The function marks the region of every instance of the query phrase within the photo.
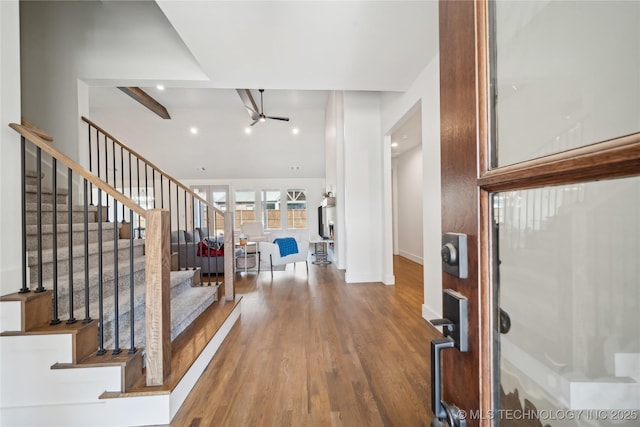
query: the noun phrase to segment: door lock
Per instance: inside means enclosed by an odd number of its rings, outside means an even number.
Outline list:
[[[457,250],[452,243],[446,243],[441,250],[441,255],[443,262],[449,265],[454,266],[458,264],[458,257]]]
[[[468,262],[467,257],[468,253],[467,246],[467,235],[459,233],[445,233],[442,237],[442,245],[441,254],[443,270],[448,273],[460,278],[464,279],[468,278]]]
[[[459,351],[464,352],[468,351],[468,299],[463,295],[458,292],[451,289],[445,289],[443,292],[443,319],[430,319],[430,323],[435,326],[443,326],[443,336],[451,338],[455,346]]]

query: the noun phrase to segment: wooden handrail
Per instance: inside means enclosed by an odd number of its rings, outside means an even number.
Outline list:
[[[53,142],[54,138],[39,128],[34,124],[23,117],[21,119],[21,124],[32,131],[34,133],[44,140],[48,142]]]
[[[142,217],[146,217],[146,210],[141,207],[119,191],[112,187],[64,154],[54,148],[31,130],[31,128],[16,123],[12,123],[8,125],[21,135],[54,158],[61,162],[70,169],[121,203],[134,212]]]
[[[80,117],[83,121],[96,129],[121,147],[127,150],[134,155],[164,176],[193,197],[213,209],[220,214],[224,215],[224,212],[214,206],[208,201],[200,196],[192,190],[184,185],[179,181],[164,171],[162,169],[146,158],[120,141],[108,132],[84,116]]]

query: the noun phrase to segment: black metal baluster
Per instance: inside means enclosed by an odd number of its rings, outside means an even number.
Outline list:
[[[85,276],[84,293],[85,315],[83,323],[89,323],[91,320],[89,309],[89,300],[90,302],[89,293],[89,239],[88,202],[88,196],[87,191],[89,182],[85,179],[83,180],[84,188],[83,218],[84,232],[84,268]]]
[[[179,189],[179,188],[176,182],[176,224],[178,231],[180,228],[180,216],[179,218],[180,212]],[[188,246],[186,240],[186,232],[188,229],[186,226],[184,230],[185,234],[185,270],[189,269],[188,268],[189,259],[188,252]]]
[[[101,171],[100,166],[101,162],[100,155],[100,143],[98,130],[96,128],[96,155],[97,171],[97,175],[100,179],[101,177]]]
[[[57,224],[58,226],[57,217],[57,159],[52,156],[52,208],[53,214],[52,223],[53,233],[52,240],[53,270],[53,296],[52,319],[50,323],[51,325],[55,325],[61,323],[58,314],[58,267],[57,262],[58,258],[57,253],[57,245],[58,247],[57,238]]]
[[[108,144],[107,137],[108,136],[104,135],[104,166],[105,174],[104,181],[108,184],[109,184],[108,163]],[[107,205],[108,207],[108,203],[107,201]]]
[[[136,352],[135,343],[135,314],[134,289],[135,285],[134,274],[134,242],[133,235],[134,234],[130,233],[129,238],[129,243],[130,247],[129,252],[129,268],[130,282],[129,286],[130,298],[130,348],[127,354],[133,354]],[[134,214],[133,210],[130,210],[130,224],[133,224],[134,218]]]
[[[133,200],[132,187],[132,167],[131,156],[132,156],[131,152],[128,153],[129,169],[129,198]],[[133,234],[133,224],[131,224],[131,231]]]
[[[116,176],[117,178],[116,157],[116,151],[115,142],[116,141],[112,140],[112,155],[113,175],[113,187],[117,189],[117,181]],[[117,222],[117,209],[113,209],[116,216],[116,218],[115,222]]]
[[[138,204],[140,204],[140,160],[137,156],[136,158],[136,172],[137,186],[137,190]]]
[[[147,173],[148,167],[147,163],[145,162],[144,168],[145,184],[145,194],[146,198],[145,203],[145,209],[147,208],[148,204],[149,193],[148,188],[148,177]]]
[[[37,258],[38,272],[36,293],[44,292],[45,290],[43,286],[43,272],[42,249],[42,188],[41,179],[37,179],[37,192],[36,196],[37,200],[37,246]],[[41,155],[41,148],[38,146],[36,153],[36,162],[37,176],[42,177],[41,166],[42,162]]]
[[[121,181],[121,190],[122,194],[125,194],[124,183],[124,153],[123,148],[124,147],[120,146],[121,166],[121,177],[120,175]],[[123,203],[122,208],[122,220],[124,224],[125,220],[125,206]]]
[[[105,133],[104,138],[104,146],[105,156],[104,160],[105,166],[105,177],[104,179],[107,184],[109,184],[108,161],[108,143],[107,136]],[[106,209],[107,217],[105,221],[105,222],[109,222],[109,197],[107,197],[106,200]]]
[[[98,267],[98,335],[99,343],[97,355],[104,355],[106,352],[104,348],[104,317],[103,294],[103,271],[102,230],[102,190],[98,187]]]
[[[88,131],[89,151],[89,169],[92,174],[93,174],[92,145],[91,130],[92,126],[88,123]],[[91,204],[93,207],[93,197],[92,190],[93,184],[89,183],[90,188],[91,200]]]
[[[155,210],[156,206],[156,188],[155,173],[155,169],[156,168],[152,169],[152,175],[153,193],[153,207]]]
[[[115,345],[112,354],[116,355],[121,353],[119,338],[119,307],[118,274],[118,231],[117,222],[112,225],[114,225],[114,231],[113,235],[114,243],[114,282],[113,286],[114,290],[114,341]],[[118,207],[118,203],[116,199],[114,199],[114,210],[117,211]]]
[[[27,236],[26,229],[27,227],[26,212],[26,140],[22,135],[21,140],[21,201],[22,209],[21,217],[22,227],[22,248],[21,252],[22,262],[22,284],[19,293],[26,293],[30,292],[27,282]],[[40,180],[40,177],[36,178]]]
[[[190,194],[192,210],[192,218],[193,232],[195,236],[196,228],[196,215],[195,211],[196,205],[196,201],[192,194],[191,196]],[[196,270],[195,258],[197,255],[197,244],[194,248],[194,257],[193,270]],[[202,229],[202,226],[200,222],[199,228]],[[186,202],[186,192],[185,190],[185,204]]]
[[[161,205],[161,209],[164,209],[164,193],[163,180],[163,176],[164,175],[160,174],[160,189]]]
[[[66,323],[68,324],[72,324],[76,322],[74,314],[74,301],[73,270],[74,272],[73,263],[73,242],[72,238],[73,230],[73,198],[71,189],[73,184],[72,177],[72,169],[68,167],[67,178],[68,197],[67,200],[68,204],[67,206],[68,210],[67,214],[68,234],[69,268],[69,317]]]
[[[208,286],[211,286],[211,248],[209,245],[207,261],[208,270],[207,280]],[[200,227],[203,228],[202,221],[202,212],[203,214],[202,206],[200,201],[198,201],[199,206],[200,218]],[[214,240],[213,248],[215,252],[215,256],[217,257],[218,253],[217,240]],[[217,267],[217,258],[214,259]],[[211,237],[211,231],[209,231],[209,237]],[[208,230],[208,223],[206,227]],[[215,235],[214,233],[214,238],[216,238]]]
[[[140,192],[140,162],[138,157],[136,155],[136,167],[137,189],[137,203],[139,206],[141,201]],[[138,233],[138,238],[141,238],[141,229],[140,218],[138,215],[138,221],[137,225]]]
[[[183,190],[184,194],[184,219],[185,231],[189,229],[188,222],[187,214],[188,210],[187,199],[187,192]],[[198,242],[193,241],[196,245],[192,245],[193,249],[193,259],[194,265],[193,269],[195,269],[195,258],[197,254],[197,244]],[[195,239],[196,232],[195,227],[195,223],[192,223],[192,234]],[[187,270],[189,269],[188,265],[188,261],[184,268]],[[189,254],[187,254],[187,261],[189,258]],[[189,248],[188,244],[186,248]]]
[[[171,181],[168,181],[168,205],[170,225],[170,230],[172,230],[173,216],[171,200]],[[175,232],[178,234],[177,240],[178,262],[178,270],[180,270],[181,262],[181,256],[180,252],[181,246],[179,234],[179,230]],[[177,229],[179,229],[179,225],[178,224]]]

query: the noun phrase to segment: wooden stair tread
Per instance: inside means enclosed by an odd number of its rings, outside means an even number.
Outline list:
[[[11,294],[0,296],[0,301],[16,301],[25,302],[33,299],[42,297],[46,293],[40,292],[41,293],[34,292],[30,292],[20,293],[16,292]]]
[[[172,342],[172,353],[171,374],[162,386],[147,387],[145,373],[135,382],[129,391],[121,393],[117,392],[105,392],[99,398],[113,398],[168,394],[175,389],[188,370],[241,300],[242,296],[236,296],[234,301],[227,301],[223,299],[215,302],[209,307]]]
[[[116,355],[113,354],[113,349],[105,349],[106,353],[100,357],[96,352],[84,358],[77,363],[57,363],[52,366],[52,369],[86,368],[108,366],[126,366],[135,358],[140,356],[141,351],[139,348],[134,354],[129,354],[129,349],[122,349],[121,353]]]
[[[28,193],[36,193],[37,191],[37,184],[26,184],[25,187],[25,192]],[[41,194],[52,195],[54,190],[50,187],[42,186],[41,189]],[[65,188],[57,188],[56,192],[58,196],[67,196],[69,191]]]
[[[3,331],[0,335],[5,336],[37,335],[50,334],[63,334],[67,333],[76,334],[89,327],[93,327],[97,321],[95,319],[85,323],[81,319],[69,325],[64,319],[58,324],[53,325],[49,324],[45,324],[34,327],[26,331]]]

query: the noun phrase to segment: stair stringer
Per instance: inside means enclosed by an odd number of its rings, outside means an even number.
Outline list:
[[[0,336],[0,349],[3,377],[0,383],[0,425],[15,427],[40,425],[55,426],[141,426],[169,424],[232,328],[240,317],[241,307],[239,302],[174,389],[169,391],[129,394],[109,391],[117,390],[121,383],[121,368],[116,366],[75,369],[50,369],[55,363],[71,363],[71,334]]]

